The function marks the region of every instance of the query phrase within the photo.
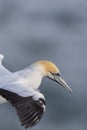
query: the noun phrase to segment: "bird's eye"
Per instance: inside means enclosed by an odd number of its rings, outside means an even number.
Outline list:
[[[52,75],[56,75],[54,73],[50,72]]]

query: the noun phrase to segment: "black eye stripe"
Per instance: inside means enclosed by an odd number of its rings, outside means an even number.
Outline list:
[[[56,73],[58,74],[54,74],[56,75],[60,77],[61,77],[60,73]]]
[[[51,72],[52,75],[56,75],[60,77],[61,77],[60,73],[56,73],[56,74]]]

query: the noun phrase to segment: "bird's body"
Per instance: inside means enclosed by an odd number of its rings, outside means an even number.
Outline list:
[[[13,73],[7,70],[2,64],[3,55],[1,53],[0,58],[0,96],[0,103],[3,103],[8,101],[16,108],[17,112],[18,115],[21,122],[21,124],[25,126],[25,128],[31,127],[38,123],[42,116],[45,110],[45,98],[44,96],[38,89],[40,85],[42,80],[45,76],[59,83],[60,84],[70,92],[72,91],[70,88],[61,77],[60,74],[59,70],[52,62],[48,61],[40,61],[36,62],[30,66],[24,69],[25,70],[18,71]]]

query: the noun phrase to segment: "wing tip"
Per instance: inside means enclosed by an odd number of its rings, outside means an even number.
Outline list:
[[[4,55],[0,53],[0,59],[1,63],[4,57]]]

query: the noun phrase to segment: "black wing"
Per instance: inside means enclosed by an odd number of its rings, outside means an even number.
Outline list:
[[[45,108],[45,100],[41,98],[37,100],[34,100],[32,96],[28,97],[23,97],[18,95],[18,94],[8,91],[9,90],[0,89],[0,95],[6,99],[16,108],[18,116],[19,116],[20,121],[23,126],[25,126],[25,128],[31,127],[37,124],[40,120],[44,112]]]

